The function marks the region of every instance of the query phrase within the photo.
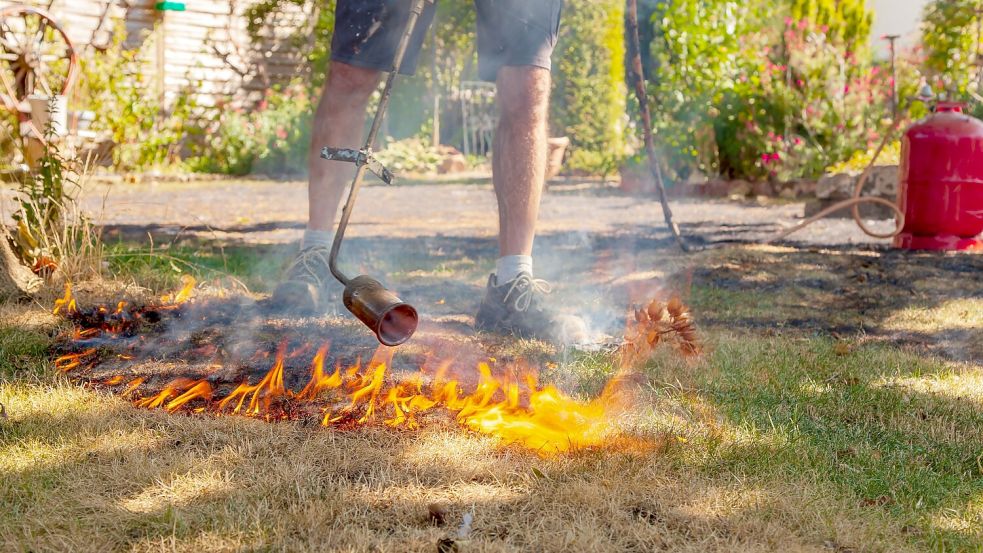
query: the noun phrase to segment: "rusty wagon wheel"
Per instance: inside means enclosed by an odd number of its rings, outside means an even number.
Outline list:
[[[29,119],[28,95],[39,94],[47,96],[66,95],[74,83],[78,68],[78,55],[69,37],[51,15],[41,9],[20,5],[15,5],[0,10],[0,98],[6,108],[17,112],[21,121]]]

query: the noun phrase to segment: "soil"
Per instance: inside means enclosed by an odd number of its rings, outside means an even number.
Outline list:
[[[111,235],[146,237],[148,233],[164,236],[179,234],[252,243],[286,243],[299,240],[307,218],[306,183],[255,180],[96,186],[87,190],[82,202]],[[428,184],[407,186],[368,186],[361,192],[350,229],[351,236],[389,238],[452,236],[487,238],[496,236],[497,226],[494,195],[490,185]],[[540,235],[567,233],[613,233],[622,230],[642,229],[659,237],[664,237],[661,210],[655,197],[624,195],[614,185],[587,181],[553,183],[544,197],[540,222]],[[705,199],[674,199],[674,213],[683,230],[697,242],[758,242],[802,218],[804,203],[773,200],[739,202]],[[876,243],[848,221],[827,220],[791,237],[791,244],[827,246]],[[890,221],[874,227],[890,229]]]

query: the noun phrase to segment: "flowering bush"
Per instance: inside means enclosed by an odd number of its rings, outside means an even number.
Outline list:
[[[212,119],[206,123],[203,139],[192,147],[194,155],[187,160],[188,165],[193,171],[239,175],[258,173],[272,175],[296,175],[305,173],[310,138],[312,107],[307,87],[299,83],[294,83],[281,90],[272,90],[252,109],[229,109],[224,105],[219,104],[213,112]]]
[[[978,0],[933,0],[925,6],[922,28],[922,39],[925,49],[924,65],[928,83],[938,92],[942,92],[949,99],[968,103],[967,111],[978,117],[983,117],[983,99],[980,94],[983,90],[978,57],[980,52],[980,5]]]
[[[747,3],[728,0],[669,0],[665,12],[673,17],[663,17],[653,50],[659,62],[659,74],[652,87],[662,146],[670,148],[670,167],[679,178],[695,170],[739,179],[817,177],[829,166],[847,159],[877,142],[889,112],[891,77],[870,61],[868,52],[849,49],[858,41],[841,38],[855,35],[804,19],[786,17],[783,24],[771,25],[774,15],[769,2]],[[857,27],[864,27],[866,19],[858,17]]]
[[[192,115],[197,108],[190,85],[165,106],[154,91],[155,78],[142,60],[146,57],[147,42],[137,49],[126,49],[126,25],[121,21],[116,21],[110,44],[104,49],[86,48],[80,58],[81,79],[71,101],[75,110],[92,112],[95,116],[91,129],[110,136],[114,143],[112,164],[114,169],[122,171],[140,171],[153,168],[164,168],[179,161],[183,141],[194,138],[198,131],[193,124]]]
[[[787,19],[781,41],[782,49],[772,48],[765,50],[756,70],[760,78],[760,109],[747,109],[735,116],[744,124],[735,131],[738,143],[758,150],[756,157],[745,151],[737,158],[726,160],[730,166],[751,177],[775,176],[781,179],[818,176],[829,166],[849,158],[856,152],[873,148],[879,140],[888,112],[891,89],[891,76],[830,39],[827,27],[814,25],[807,21]],[[740,80],[748,80],[747,75],[741,75]]]

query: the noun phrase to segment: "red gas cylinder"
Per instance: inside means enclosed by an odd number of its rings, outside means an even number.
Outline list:
[[[939,103],[935,113],[911,126],[903,138],[898,197],[899,208],[906,214],[904,229],[895,239],[894,246],[909,249],[983,251],[983,197],[983,122],[963,113],[961,104]]]

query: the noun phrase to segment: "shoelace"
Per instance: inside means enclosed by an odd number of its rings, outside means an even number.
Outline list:
[[[520,293],[515,297],[514,304],[516,310],[522,312],[527,311],[532,304],[533,299],[537,293],[542,294],[548,294],[552,292],[552,287],[547,281],[540,279],[535,279],[529,274],[523,273],[513,280],[511,287],[505,296],[505,301],[508,302],[513,293],[519,288]]]
[[[323,285],[322,275],[329,263],[330,252],[324,248],[314,247],[301,251],[289,267],[287,273],[291,280],[298,280],[311,281],[320,289]]]

